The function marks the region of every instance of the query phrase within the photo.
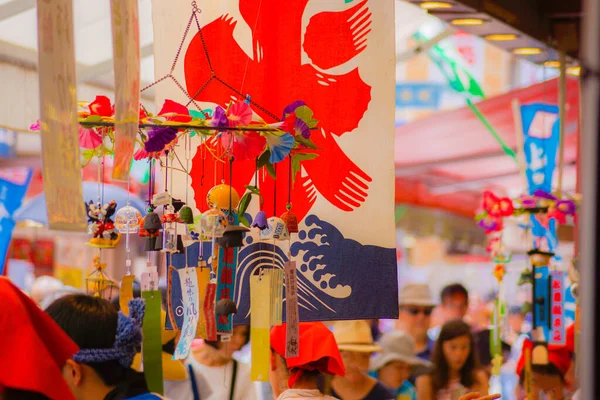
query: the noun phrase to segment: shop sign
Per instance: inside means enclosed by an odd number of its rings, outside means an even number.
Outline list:
[[[551,315],[550,344],[562,346],[566,344],[565,312],[565,275],[564,271],[552,271],[551,274]]]

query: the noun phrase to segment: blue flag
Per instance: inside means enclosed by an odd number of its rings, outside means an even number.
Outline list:
[[[528,186],[528,193],[531,195],[540,190],[551,194],[553,177],[556,167],[556,158],[559,146],[560,135],[559,130],[558,106],[540,103],[534,103],[521,106],[521,114],[524,137],[524,152],[526,164],[526,175]],[[532,215],[531,220],[533,236],[538,239],[542,238],[546,240],[549,251],[553,251],[557,246],[556,221],[551,220],[547,229]],[[534,241],[534,247],[539,247]]]
[[[4,274],[7,252],[10,243],[15,222],[12,217],[16,210],[20,207],[30,182],[32,174],[32,169],[28,168],[16,168],[10,169],[0,170],[0,275]]]

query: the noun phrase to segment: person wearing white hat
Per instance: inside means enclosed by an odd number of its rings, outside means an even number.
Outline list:
[[[339,321],[334,324],[333,332],[345,366],[345,376],[335,376],[331,382],[332,393],[326,393],[342,400],[389,400],[394,399],[393,393],[375,379],[368,375],[370,357],[374,353],[381,350],[380,346],[374,343],[370,326],[366,321]]]
[[[399,297],[399,317],[397,325],[398,330],[405,332],[412,337],[415,343],[415,354],[422,359],[429,360],[432,352],[434,343],[427,334],[431,323],[431,314],[436,305],[431,293],[429,286],[425,284],[418,284],[414,283],[405,285],[400,292]]]
[[[409,377],[415,377],[430,372],[433,366],[430,362],[415,356],[414,341],[408,334],[400,331],[396,331],[383,334],[378,344],[382,350],[371,361],[371,375],[391,390],[397,400],[416,400],[416,390],[413,384],[409,381]]]

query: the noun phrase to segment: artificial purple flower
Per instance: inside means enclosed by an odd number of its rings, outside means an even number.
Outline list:
[[[556,204],[556,208],[562,213],[566,215],[571,215],[575,214],[576,210],[576,205],[574,201],[572,200],[558,200]]]
[[[229,124],[228,117],[227,119],[226,111],[220,106],[216,106],[214,114],[211,120],[211,125],[217,127],[227,127]]]
[[[486,233],[489,233],[494,232],[500,230],[502,226],[501,224],[501,220],[490,216],[486,216],[478,221],[478,226],[484,229],[485,229]]]
[[[265,212],[263,211],[259,211],[256,215],[254,220],[251,226],[254,227],[258,228],[262,231],[268,227],[267,217]]]
[[[538,198],[550,200],[554,200],[558,199],[553,195],[543,190],[537,189],[533,194],[533,196]]]
[[[520,203],[522,208],[528,209],[537,207],[537,203],[535,199],[531,197],[527,196],[521,196],[519,200]]]
[[[287,116],[288,115],[295,111],[298,107],[304,106],[306,105],[304,101],[298,100],[285,107],[283,114],[282,120],[285,120]]]
[[[177,135],[177,129],[173,127],[169,126],[154,127],[148,134],[148,138],[144,145],[144,150],[150,153],[155,152],[159,152],[163,150],[171,142],[176,139]]]
[[[298,118],[296,118],[294,129],[295,131],[295,135],[301,134],[303,138],[308,139],[310,138],[311,134],[310,130],[307,124],[302,120]]]

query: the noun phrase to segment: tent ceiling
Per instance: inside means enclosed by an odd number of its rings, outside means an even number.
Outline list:
[[[93,82],[113,87],[112,38],[110,15],[110,1],[76,0],[74,4],[74,20],[75,50],[77,65],[78,81]],[[11,61],[35,66],[37,62],[37,23],[36,0],[0,0],[0,56]],[[152,82],[154,78],[153,45],[153,32],[151,8],[151,0],[138,0],[139,10],[140,43],[142,60],[141,65],[141,76],[142,84]]]
[[[524,181],[515,162],[501,150],[497,142],[467,106],[457,110],[441,112],[396,128],[395,141],[396,181],[396,201],[444,208],[460,214],[472,215],[484,188],[492,188],[498,192],[515,196],[524,190]],[[522,104],[540,102],[558,104],[558,79],[554,79],[483,100],[476,105],[509,147],[516,148],[516,137],[511,102],[516,99]],[[567,82],[567,99],[565,133],[565,167],[563,177],[563,191],[575,191],[577,177],[576,166],[579,124],[579,80],[570,78]]]

